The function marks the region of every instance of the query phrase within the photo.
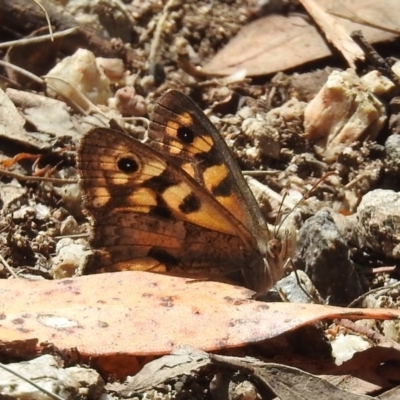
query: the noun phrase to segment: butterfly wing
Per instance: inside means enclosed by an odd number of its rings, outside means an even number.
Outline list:
[[[224,207],[229,211],[233,218],[242,223],[255,238],[258,250],[265,258],[265,264],[264,273],[268,276],[263,280],[268,281],[266,289],[282,277],[285,258],[285,250],[281,240],[273,237],[268,230],[268,226],[250,189],[243,177],[242,172],[223,138],[201,109],[190,99],[178,91],[172,90],[163,95],[158,101],[154,108],[149,128],[150,145],[165,154],[186,171]]]
[[[95,128],[83,137],[78,154],[78,169],[81,178],[80,182],[84,195],[85,206],[93,220],[93,235],[91,239],[92,246],[100,250],[95,255],[91,263],[94,270],[112,270],[127,269],[133,260],[150,258],[166,265],[172,271],[192,273],[203,271],[219,275],[241,270],[245,266],[252,270],[248,285],[259,292],[264,284],[262,256],[253,254],[256,244],[253,237],[244,226],[232,217],[230,212],[211,196],[189,175],[167,159],[163,154],[120,132],[102,128]]]
[[[173,159],[180,167],[186,171],[238,220],[250,230],[256,237],[261,229],[268,229],[259,207],[225,141],[214,126],[199,107],[190,99],[178,91],[172,90],[163,95],[158,101],[153,110],[148,135],[151,140],[150,145]]]

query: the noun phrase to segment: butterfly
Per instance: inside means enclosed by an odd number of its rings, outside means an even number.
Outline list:
[[[226,277],[242,281],[249,288],[259,293],[265,292],[282,276],[286,253],[284,243],[271,233],[256,201],[224,139],[201,109],[189,98],[177,91],[171,90],[162,95],[156,103],[150,121],[148,133],[149,143],[143,143],[122,132],[106,128],[95,128],[84,135],[77,153],[77,166],[85,207],[94,226],[90,242],[96,251],[89,261],[88,272],[111,271],[136,269],[194,276]]]

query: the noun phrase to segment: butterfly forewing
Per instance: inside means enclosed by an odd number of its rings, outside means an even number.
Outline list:
[[[267,230],[267,226],[257,203],[228,147],[223,138],[198,106],[191,100],[179,92],[172,90],[161,96],[154,108],[149,129],[150,146],[158,149],[171,158],[187,172],[238,220],[254,235],[258,236],[262,230]]]

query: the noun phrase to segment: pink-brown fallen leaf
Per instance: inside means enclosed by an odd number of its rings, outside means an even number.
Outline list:
[[[136,271],[94,275],[54,281],[0,280],[1,305],[0,342],[4,343],[35,338],[40,342],[52,342],[58,349],[67,351],[75,347],[84,359],[92,358],[110,360],[117,354],[129,357],[168,354],[178,345],[187,345],[208,351],[239,346],[264,340],[319,320],[340,318],[353,319],[393,319],[400,316],[400,310],[370,309],[349,309],[329,306],[286,303],[264,303],[250,299],[253,292],[243,288],[221,283],[192,281],[182,278]]]
[[[202,69],[202,73],[212,75],[221,76],[233,74],[245,69],[247,76],[256,76],[274,73],[299,66],[332,55],[332,52],[324,37],[320,34],[313,24],[300,16],[293,16],[270,15],[251,22],[242,28],[237,35],[208,62]],[[332,19],[349,34],[356,30],[361,30],[369,43],[375,43],[385,40],[392,40],[399,35],[394,32],[385,32],[378,26],[398,28],[397,22],[400,11],[400,3],[395,0],[386,0],[382,2],[367,0],[343,0],[335,2],[328,0],[314,1],[324,10],[328,12],[336,12]],[[357,23],[347,19],[339,18],[336,14],[375,24],[375,28]]]
[[[278,15],[269,15],[252,22],[247,25],[221,50],[201,69],[204,73],[221,76],[233,74],[244,69],[247,76],[255,76],[268,74],[292,68],[319,57],[320,53],[324,57],[328,55],[325,42],[315,27],[299,16],[292,16],[286,17]],[[312,44],[309,43],[312,37]]]

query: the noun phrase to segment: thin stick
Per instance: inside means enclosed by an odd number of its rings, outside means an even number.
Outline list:
[[[242,170],[243,175],[244,175],[252,177],[271,175],[276,175],[280,173],[280,171],[276,170]]]
[[[35,37],[22,39],[6,42],[1,43],[0,45],[0,49],[4,49],[10,47],[24,46],[29,44],[33,44],[42,42],[47,41],[50,39],[62,37],[67,36],[76,32],[79,30],[76,26],[72,28],[68,29],[52,34],[43,35]]]
[[[15,65],[8,62],[6,62],[2,60],[0,60],[0,65],[12,69],[21,74],[25,76],[42,85],[44,84],[44,83],[43,79],[42,79],[36,75],[31,73],[28,71]]]
[[[47,24],[48,24],[49,31],[51,36],[53,35],[52,27],[51,24],[49,16],[46,10],[42,4],[37,0],[33,0],[33,2],[39,6],[39,8],[41,8],[45,16]],[[54,40],[53,38],[52,40]]]

